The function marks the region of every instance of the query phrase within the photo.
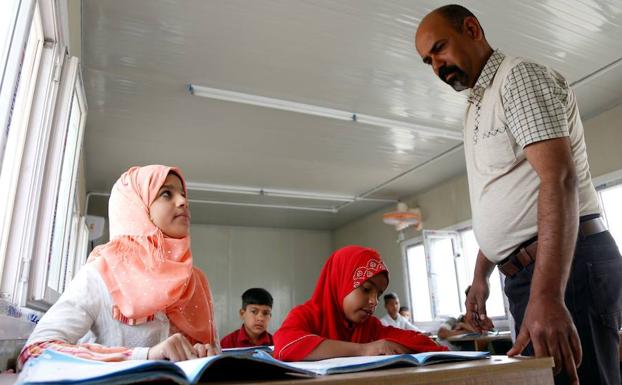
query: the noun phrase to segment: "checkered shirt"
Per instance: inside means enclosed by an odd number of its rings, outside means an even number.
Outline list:
[[[505,82],[502,92],[502,101],[507,121],[507,128],[521,147],[544,140],[568,136],[569,131],[566,113],[566,107],[569,89],[566,80],[558,74],[539,64],[527,62],[521,62],[512,69]],[[468,100],[475,108],[475,126],[473,134],[473,142],[477,144],[480,138],[479,125],[481,103],[484,92],[492,83],[496,73],[505,55],[496,49],[486,63],[475,85],[471,90]],[[485,137],[498,134],[498,131],[485,132]]]

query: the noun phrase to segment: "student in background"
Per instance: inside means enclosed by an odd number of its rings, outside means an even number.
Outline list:
[[[399,309],[399,314],[405,318],[409,321],[411,321],[411,313],[409,307],[405,306],[401,306]]]
[[[193,265],[189,234],[190,218],[185,182],[180,169],[157,165],[142,167],[132,167],[119,178],[113,187],[109,202],[110,241],[94,249],[85,265],[78,273],[59,299],[41,319],[20,354],[19,362],[22,366],[29,358],[39,355],[45,349],[51,349],[88,359],[104,361],[119,361],[133,359],[146,359],[179,361],[214,354],[218,351],[218,340],[213,314],[212,296],[205,275]],[[90,331],[97,343],[82,343],[78,341]]]
[[[464,334],[478,332],[472,326],[465,322],[464,315],[461,315],[457,318],[451,317],[447,319],[444,323],[440,325],[437,334],[440,339],[446,339],[452,336]]]
[[[269,292],[262,288],[252,288],[245,291],[242,295],[242,307],[239,312],[242,322],[242,326],[237,330],[224,337],[221,341],[221,348],[233,348],[259,346],[269,346],[273,345],[272,335],[267,331],[271,317],[272,312],[273,298]]]
[[[460,342],[455,341],[453,342],[446,340],[450,337],[470,333],[478,333],[472,326],[465,322],[464,315],[462,314],[457,318],[451,317],[441,324],[437,332],[438,339],[438,343],[449,348],[451,350],[462,350],[464,345]]]
[[[291,310],[280,328],[275,334],[275,358],[287,361],[318,360],[335,357],[395,354],[447,350],[424,335],[415,331],[405,330],[383,326],[373,314],[378,303],[378,299],[388,285],[389,279],[388,272],[379,254],[374,250],[357,246],[348,246],[336,251],[326,262],[321,272],[311,299]]]
[[[414,325],[407,319],[400,314],[399,315],[399,311],[400,305],[399,298],[396,293],[388,293],[383,296],[384,301],[384,305],[387,312],[385,316],[380,319],[381,323],[385,326],[392,326],[396,328],[408,330],[414,330],[419,332],[423,332]]]
[[[465,315],[461,314],[458,318],[451,317],[447,319],[444,323],[440,325],[437,335],[440,339],[446,339],[452,336],[468,333],[478,332],[474,327],[465,321]],[[471,288],[470,284],[465,290],[465,297],[468,297]]]

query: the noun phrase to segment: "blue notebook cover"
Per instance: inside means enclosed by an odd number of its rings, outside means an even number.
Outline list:
[[[179,362],[135,360],[111,363],[83,359],[46,349],[39,357],[29,360],[19,377],[17,384],[35,384],[39,385],[58,384],[78,384],[91,385],[108,384],[115,385],[162,380],[167,380],[184,385],[190,385],[202,382],[229,380],[260,379],[273,379],[291,376],[306,377],[355,372],[399,366],[418,366],[441,362],[479,359],[489,357],[489,352],[433,352],[387,356],[342,357],[318,361],[300,362],[284,362],[273,358],[270,353],[262,350],[226,352],[220,355]]]

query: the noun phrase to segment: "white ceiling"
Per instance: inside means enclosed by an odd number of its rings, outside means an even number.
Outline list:
[[[191,96],[185,87],[188,83],[337,109],[460,132],[465,98],[438,80],[421,61],[414,48],[413,35],[421,16],[444,3],[437,1],[384,1],[152,0],[83,0],[83,63],[89,110],[86,135],[87,190],[107,192],[121,172],[135,164],[161,163],[180,166],[191,182],[391,199],[408,196],[465,171],[460,141],[426,135],[399,128],[386,128]],[[621,1],[569,0],[525,1],[476,0],[461,2],[479,16],[491,44],[509,54],[529,57],[556,68],[575,85],[584,119],[622,102],[622,5]],[[385,201],[358,201],[345,205],[336,213],[261,207],[198,203],[192,205],[193,221],[202,223],[330,229],[389,204]],[[218,202],[334,208],[344,204],[339,202],[191,191],[191,198]]]

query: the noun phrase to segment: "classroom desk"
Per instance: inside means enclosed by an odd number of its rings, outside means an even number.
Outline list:
[[[249,382],[239,382],[231,381],[219,383],[213,382],[204,384],[243,385],[451,385],[495,385],[499,384],[508,385],[554,385],[552,372],[553,358],[509,358],[505,356],[493,356],[489,359],[432,365],[425,367],[411,368],[413,367],[369,371],[357,373],[325,376],[308,379],[304,378]]]
[[[464,342],[472,343],[473,349],[479,351],[489,351],[489,344],[494,341],[507,341],[512,342],[511,337],[511,331],[502,331],[494,334],[481,335],[469,336],[471,335],[464,336],[460,336],[460,335],[448,337],[446,340],[453,343],[466,343]]]

